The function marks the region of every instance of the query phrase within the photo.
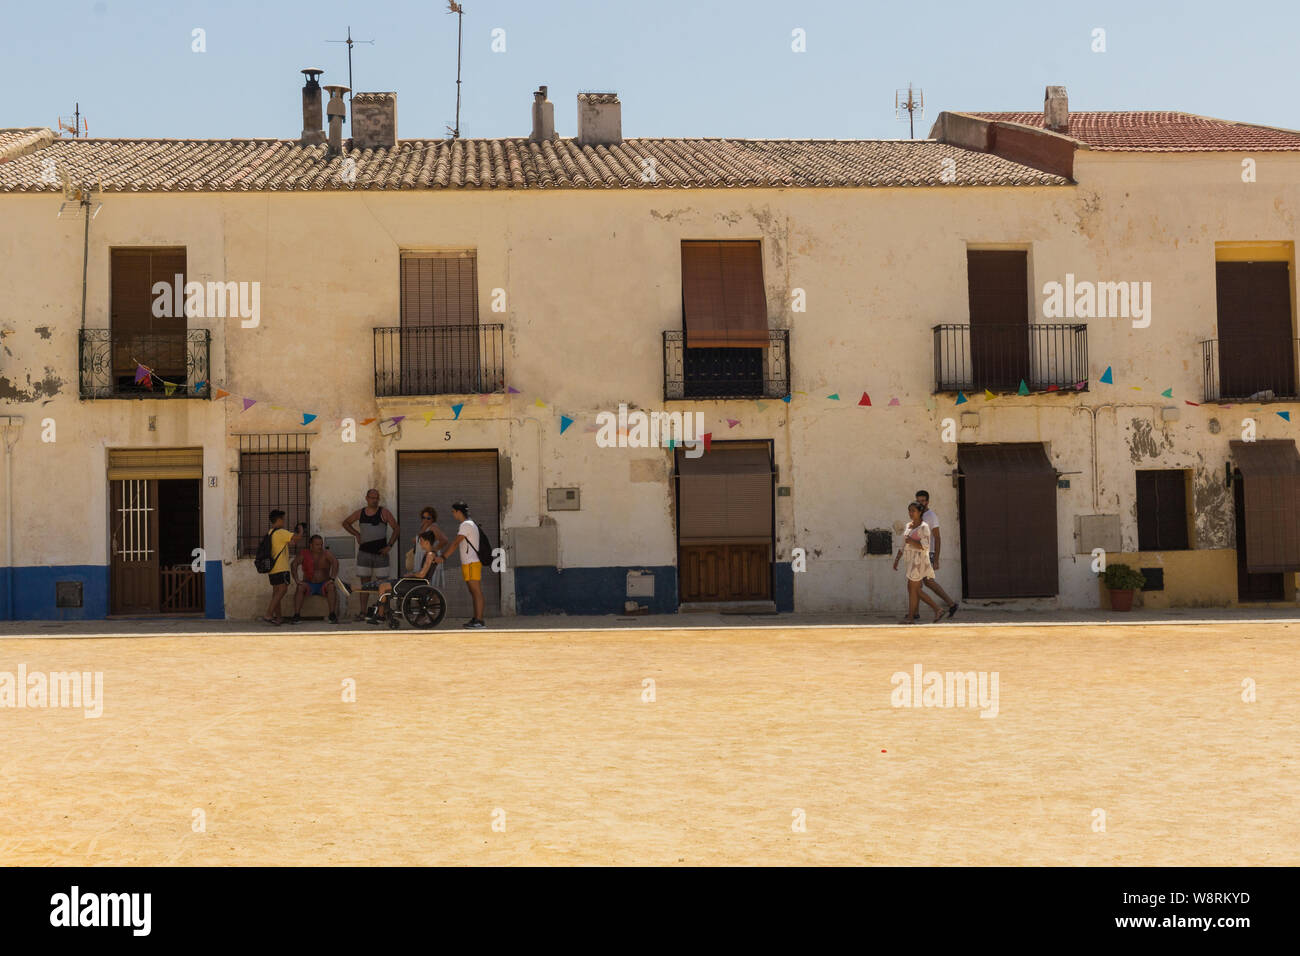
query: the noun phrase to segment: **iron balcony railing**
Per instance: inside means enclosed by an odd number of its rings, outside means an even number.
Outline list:
[[[1213,339],[1202,342],[1204,402],[1293,400],[1300,397],[1295,369],[1300,365],[1299,340],[1282,337],[1235,336],[1229,339]]]
[[[1083,324],[1019,324],[967,325],[946,324],[933,326],[935,393],[979,390],[1016,391],[1022,381],[1030,391],[1088,388],[1087,326]]]
[[[461,394],[501,392],[505,390],[504,361],[504,326],[500,324],[395,328],[378,328],[374,330],[375,393],[377,397],[444,394]]]
[[[110,329],[82,329],[79,334],[79,394],[82,399],[133,398],[210,399],[212,388],[209,380],[211,333],[207,329],[196,329],[157,333],[116,333]],[[143,376],[139,371],[142,366],[150,373]]]
[[[664,400],[755,398],[783,398],[790,393],[789,330],[769,330],[769,341],[766,347],[687,348],[683,330],[663,332],[664,364]]]

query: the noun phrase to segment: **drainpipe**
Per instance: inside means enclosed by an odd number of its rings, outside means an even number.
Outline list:
[[[0,419],[0,425],[4,430],[6,485],[6,575],[7,579],[5,620],[13,620],[13,593],[14,589],[13,568],[14,553],[13,540],[13,476],[12,462],[14,446],[21,435],[22,418],[18,416],[10,416]]]
[[[87,285],[88,261],[88,241],[89,225],[91,217],[89,198],[82,203],[85,220],[83,243],[83,267],[81,309],[81,329],[83,333],[86,325]]]
[[[1075,415],[1081,411],[1089,412],[1091,417],[1092,486],[1093,492],[1093,513],[1097,514],[1100,510],[1099,495],[1099,471],[1097,447],[1097,434],[1096,417],[1098,411],[1108,408],[1117,414],[1118,408],[1141,408],[1150,410],[1154,416],[1157,406],[1148,404],[1132,403],[1104,403],[1096,406],[1082,405],[1075,406],[1072,410]]]

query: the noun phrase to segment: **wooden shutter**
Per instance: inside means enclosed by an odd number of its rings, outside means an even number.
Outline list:
[[[112,340],[112,371],[115,379],[133,379],[137,364],[143,364],[166,380],[186,382],[186,342],[187,320],[183,313],[186,254],[185,248],[120,248],[111,250],[110,324]],[[172,290],[178,274],[182,289],[181,314],[177,315],[173,298],[171,318],[153,316],[153,284],[162,280]]]
[[[958,462],[963,485],[961,522],[964,579],[968,598],[993,598],[1055,596],[1058,589],[1058,569],[1056,511],[1056,473],[1040,444],[959,445]]]
[[[168,448],[164,449],[109,449],[108,478],[112,480],[145,479],[203,479],[203,453],[202,448]]]
[[[1001,251],[968,250],[967,256],[971,365],[974,388],[1018,388],[1019,381],[1031,379],[1029,355],[1029,314],[1027,252],[1020,250]]]
[[[1241,471],[1244,488],[1245,545],[1247,570],[1251,573],[1263,573],[1300,570],[1300,458],[1293,440],[1262,440],[1251,442],[1233,440],[1228,443]]]
[[[687,348],[750,347],[767,347],[770,343],[762,268],[761,245],[758,241],[682,241],[683,316]]]
[[[769,445],[763,444],[714,444],[711,450],[700,457],[691,460],[680,448],[677,453],[679,525],[680,543],[770,543],[773,528],[772,469]]]
[[[1183,550],[1188,548],[1188,529],[1186,507],[1186,477],[1182,470],[1137,471],[1137,517],[1139,537],[1138,547],[1140,551]]]
[[[470,516],[487,535],[493,548],[502,546],[499,521],[498,458],[496,451],[471,452],[399,452],[398,457],[398,500],[395,512],[403,535],[395,561],[403,562],[406,551],[411,548],[420,525],[420,508],[433,506],[438,515],[438,525],[449,539],[454,539],[459,526],[450,510],[451,502],[461,499],[470,507]],[[473,610],[468,591],[460,580],[459,557],[454,555],[447,563],[445,595],[450,619],[472,617]],[[491,571],[491,555],[485,553],[482,572],[482,589],[488,613],[500,613],[501,575]]]
[[[475,253],[427,253],[403,252],[401,258],[400,367],[405,394],[467,393],[480,390],[480,352],[476,262]]]
[[[1279,397],[1295,395],[1294,351],[1291,313],[1290,268],[1287,262],[1221,262],[1216,262],[1216,297],[1219,346],[1219,393],[1222,398],[1248,397],[1260,391],[1271,390]]]

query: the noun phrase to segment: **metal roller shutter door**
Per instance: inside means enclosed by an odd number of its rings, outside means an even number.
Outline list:
[[[963,484],[962,539],[967,598],[998,598],[1056,596],[1058,589],[1056,490],[1057,475],[1041,444],[959,445],[959,468]]]
[[[1300,456],[1293,440],[1262,440],[1251,442],[1232,440],[1230,447],[1243,476],[1247,569],[1251,574],[1300,570]]]
[[[201,479],[203,475],[203,448],[169,448],[165,449],[109,449],[108,480],[157,479]]]
[[[493,547],[501,546],[498,509],[498,454],[494,451],[481,452],[400,452],[398,456],[398,520],[403,533],[398,561],[404,574],[405,552],[411,547],[420,524],[420,509],[431,505],[438,513],[438,525],[449,539],[454,539],[458,526],[451,513],[451,503],[462,498],[470,509],[470,515],[486,532]],[[460,562],[458,554],[447,561],[445,594],[448,605],[448,621],[457,624],[472,616],[473,609],[468,590],[460,576]],[[500,575],[490,571],[491,555],[485,555],[482,580],[486,615],[499,615],[501,604]]]
[[[696,459],[688,458],[680,448],[677,455],[679,490],[679,540],[680,544],[703,543],[766,543],[771,541],[773,518],[772,489],[772,467],[769,447],[765,444],[732,447],[727,444],[714,443],[710,452]]]

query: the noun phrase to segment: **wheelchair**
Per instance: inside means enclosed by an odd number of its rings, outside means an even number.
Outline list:
[[[430,629],[437,627],[445,617],[447,608],[444,594],[435,584],[442,584],[439,565],[430,580],[401,578],[394,582],[392,590],[388,592],[383,603],[385,610],[385,619],[390,629],[399,629],[403,620],[415,628]]]

